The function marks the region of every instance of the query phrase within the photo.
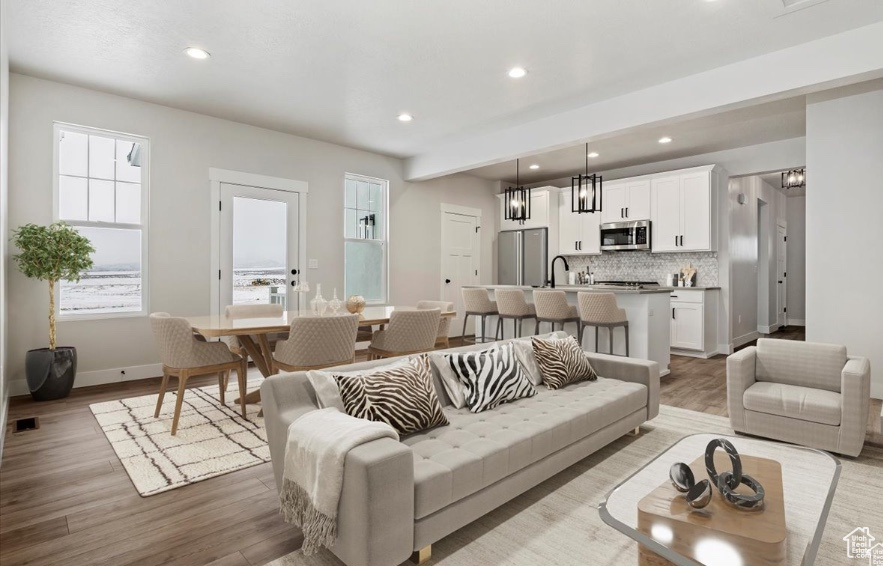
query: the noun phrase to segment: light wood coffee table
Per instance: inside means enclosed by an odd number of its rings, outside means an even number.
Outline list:
[[[674,564],[680,566],[723,564],[744,565],[811,566],[814,562],[840,473],[840,461],[827,453],[812,449],[751,438],[703,434],[687,436],[673,445],[611,491],[599,508],[603,521],[638,542],[640,546],[639,563],[643,566]],[[699,464],[709,442],[716,438],[727,438],[743,457],[743,469],[763,483],[769,482],[767,507],[762,511],[741,511],[728,506],[715,488],[712,504],[701,510],[690,510],[677,492],[667,486],[670,466],[678,461],[691,464],[697,481],[708,478]],[[718,472],[729,470],[719,449],[715,459]]]

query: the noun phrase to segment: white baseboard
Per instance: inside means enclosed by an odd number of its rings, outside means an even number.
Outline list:
[[[787,319],[787,325],[790,326],[806,326],[806,324],[805,319],[789,319],[791,318]]]
[[[736,348],[761,337],[757,331],[755,331],[733,339],[733,347]]]
[[[717,354],[729,355],[733,354],[735,350],[733,344],[718,344],[717,349]]]
[[[138,366],[133,366],[122,368],[115,368],[77,373],[74,386],[76,388],[144,379],[162,375],[162,365],[158,363]],[[10,396],[26,395],[30,393],[25,380],[21,379],[9,382]]]
[[[776,324],[769,326],[758,326],[757,332],[765,335],[774,333],[781,328],[782,325]]]

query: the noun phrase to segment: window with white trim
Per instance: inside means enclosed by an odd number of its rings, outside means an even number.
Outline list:
[[[96,251],[92,255],[93,267],[79,282],[61,281],[57,311],[61,318],[127,316],[147,313],[147,240],[149,144],[146,138],[102,130],[56,123],[54,128],[55,148],[55,171],[54,216],[70,225],[90,240]]]
[[[387,203],[388,181],[354,174],[345,174],[344,215],[345,277],[345,296],[362,295],[368,303],[383,304],[387,299],[387,264],[388,260],[387,217]]]

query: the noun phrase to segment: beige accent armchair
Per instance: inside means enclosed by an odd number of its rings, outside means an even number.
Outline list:
[[[434,349],[439,327],[441,309],[402,310],[396,309],[390,314],[390,322],[386,329],[374,332],[371,343],[367,350],[369,360],[426,352]]]
[[[280,370],[291,371],[303,371],[353,363],[359,318],[356,313],[338,316],[315,317],[301,317],[293,319],[287,340],[277,342],[273,358],[274,374]]]
[[[727,358],[727,402],[731,425],[735,431],[784,441],[852,456],[860,455],[864,442],[870,404],[870,364],[867,358],[848,356],[845,346],[772,339],[759,339],[756,346],[745,348]]]
[[[451,320],[450,317],[440,317],[438,333],[435,345],[438,348],[450,348],[448,337]],[[417,309],[440,309],[441,312],[448,312],[453,311],[455,305],[451,302],[427,300],[422,300],[417,303]]]
[[[218,374],[221,404],[225,404],[224,394],[226,387],[226,377],[232,369],[237,372],[242,417],[246,419],[246,396],[247,363],[244,358],[231,352],[225,343],[217,342],[206,342],[196,338],[187,319],[172,317],[167,313],[159,312],[150,315],[150,322],[163,367],[163,376],[154,416],[159,418],[165,393],[170,375],[178,378],[178,390],[171,431],[172,436],[176,434],[187,382],[190,377],[201,375]]]

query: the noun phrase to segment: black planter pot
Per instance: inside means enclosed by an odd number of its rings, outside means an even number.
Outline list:
[[[55,400],[67,397],[72,389],[76,373],[77,361],[77,353],[75,347],[58,347],[54,350],[43,348],[28,351],[26,355],[26,378],[30,392],[34,400],[39,401]]]

